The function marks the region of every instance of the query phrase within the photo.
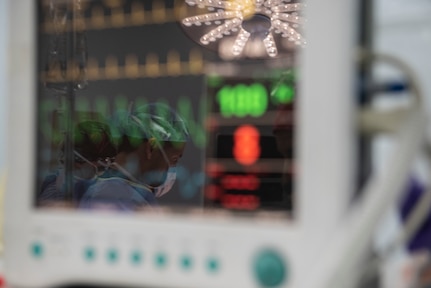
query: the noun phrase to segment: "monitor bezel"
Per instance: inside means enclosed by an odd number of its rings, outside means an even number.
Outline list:
[[[5,214],[5,243],[8,248],[5,252],[5,270],[9,282],[34,287],[72,279],[93,282],[100,280],[118,282],[118,272],[107,276],[104,269],[94,270],[90,273],[85,271],[79,276],[74,271],[65,271],[48,279],[43,267],[30,261],[28,254],[29,239],[55,234],[56,227],[67,227],[67,235],[77,235],[91,229],[101,234],[117,229],[123,233],[132,232],[134,228],[154,230],[159,235],[169,235],[172,230],[183,229],[201,239],[205,239],[204,233],[210,231],[216,241],[222,241],[223,232],[235,230],[235,237],[242,235],[254,235],[253,245],[271,243],[288,253],[295,272],[290,283],[301,283],[300,279],[307,269],[307,262],[322,243],[317,240],[328,236],[347,212],[353,191],[354,159],[355,113],[354,109],[355,45],[355,1],[338,0],[330,5],[321,1],[309,1],[306,14],[309,19],[305,26],[308,44],[300,56],[301,76],[300,89],[302,95],[298,102],[298,137],[296,141],[298,169],[296,204],[298,208],[298,214],[294,222],[274,223],[270,221],[227,218],[197,218],[192,215],[176,215],[172,217],[163,214],[145,215],[125,215],[37,209],[34,205],[34,192],[36,164],[36,148],[37,130],[35,126],[36,112],[36,51],[37,44],[36,1],[9,0],[9,8],[9,40],[8,93],[9,97],[8,174]],[[155,277],[150,277],[147,284],[162,285],[176,284],[172,279],[162,283]],[[321,15],[331,15],[329,20]],[[235,251],[231,246],[227,252]],[[290,243],[289,247],[285,247],[285,243]]]

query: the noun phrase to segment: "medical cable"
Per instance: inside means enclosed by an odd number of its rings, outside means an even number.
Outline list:
[[[414,72],[405,62],[393,56],[385,54],[380,54],[360,53],[361,60],[366,61],[376,61],[385,62],[394,65],[405,73],[408,80],[408,85],[414,97],[413,107],[405,109],[400,109],[387,112],[376,111],[369,108],[362,109],[359,116],[359,121],[361,130],[372,134],[376,133],[387,132],[393,133],[398,131],[404,119],[411,113],[420,108],[424,101],[423,95]],[[360,281],[366,281],[375,275],[384,260],[400,247],[406,244],[418,230],[431,209],[431,190],[428,188],[418,201],[409,215],[405,223],[403,230],[399,232],[394,241],[390,244],[386,250],[368,263],[362,276]],[[431,147],[429,143],[426,143],[426,154],[430,164],[431,162]]]

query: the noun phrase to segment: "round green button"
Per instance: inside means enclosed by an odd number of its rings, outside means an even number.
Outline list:
[[[160,252],[155,255],[155,265],[159,268],[164,268],[167,264],[167,257],[164,253]]]
[[[213,273],[217,272],[220,268],[220,264],[218,260],[215,258],[209,258],[207,261],[207,268],[209,272]]]
[[[131,260],[132,264],[137,265],[139,265],[142,261],[142,255],[140,251],[133,251],[131,254]]]
[[[180,264],[183,270],[188,270],[193,267],[193,262],[191,258],[192,257],[190,257],[186,255],[185,255],[180,258]]]
[[[107,258],[108,262],[113,263],[117,262],[119,255],[118,257],[118,253],[115,249],[111,249],[109,250],[108,250],[107,254]]]
[[[286,266],[284,261],[282,257],[276,252],[272,250],[266,250],[259,253],[255,259],[254,264],[254,273],[257,281],[264,287],[276,287],[282,284],[285,280],[287,276]]]
[[[42,244],[38,242],[36,242],[31,245],[31,251],[32,255],[36,258],[41,258],[43,255],[44,250]]]
[[[89,262],[94,260],[96,255],[95,251],[92,247],[88,247],[84,249],[84,258]]]

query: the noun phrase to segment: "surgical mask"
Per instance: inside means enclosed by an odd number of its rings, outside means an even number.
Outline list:
[[[153,186],[146,184],[147,187],[151,188],[154,192],[155,196],[158,198],[169,192],[173,186],[176,180],[176,167],[171,165],[166,153],[160,142],[156,140],[155,144],[156,144],[158,148],[169,168],[166,177],[162,185],[157,186]],[[134,177],[127,170],[115,163],[117,167],[125,175],[130,179],[139,183],[142,184],[142,181],[139,181]],[[142,122],[135,116],[131,114],[131,119],[134,120],[145,132],[145,128]],[[129,111],[131,110],[129,106]]]
[[[78,180],[90,180],[96,178],[98,174],[98,167],[78,152],[74,151],[75,156],[82,160],[90,166],[85,166],[81,167],[78,169],[74,169],[74,178]]]
[[[145,183],[134,176],[130,172],[130,170],[122,166],[115,162],[111,163],[111,165],[136,184],[141,185],[153,191],[154,195],[158,198],[164,195],[170,191],[174,184],[176,180],[176,167],[174,166],[169,167],[166,177],[162,185],[156,186],[156,187]],[[167,156],[160,144],[159,148],[166,162],[169,164]]]
[[[158,198],[161,197],[167,193],[171,190],[176,180],[176,176],[177,172],[176,170],[176,166],[170,166],[170,162],[164,149],[160,144],[161,143],[157,142],[156,143],[164,159],[168,165],[169,167],[166,178],[164,182],[164,183],[159,186],[153,188],[155,196]]]
[[[157,198],[158,198],[164,195],[170,191],[174,184],[176,180],[176,167],[171,167],[168,169],[167,176],[165,182],[161,185],[159,186],[154,188],[154,193]]]
[[[74,179],[79,180],[89,180],[93,179],[97,177],[97,175],[95,172],[95,171],[94,167],[90,166],[83,166],[78,169],[74,169],[74,174],[73,172]]]
[[[164,160],[167,164],[169,168],[166,177],[164,181],[161,185],[157,186],[150,186],[154,191],[158,191],[158,193],[155,192],[157,198],[167,193],[172,187],[176,179],[176,168],[172,166],[166,153],[166,152],[158,140],[156,140],[155,143],[161,153]],[[145,132],[145,128],[142,122],[135,116],[131,115],[131,119],[134,120]]]
[[[78,152],[74,151],[75,156],[76,156],[91,166],[86,166],[82,167],[79,169],[74,169],[73,174],[73,180],[75,181],[90,180],[94,180],[97,178],[97,174],[98,170],[97,166],[92,163]],[[62,189],[65,182],[65,169],[62,167],[59,168],[57,179],[56,182],[56,187],[59,191]]]

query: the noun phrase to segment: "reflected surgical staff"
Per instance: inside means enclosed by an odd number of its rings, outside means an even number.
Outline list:
[[[172,186],[175,180],[175,166],[181,157],[188,139],[189,133],[183,120],[177,113],[164,104],[155,103],[137,108],[134,112],[119,111],[112,119],[111,126],[114,139],[118,139],[118,152],[114,163],[110,164],[110,168],[85,194],[80,204],[80,208],[87,209],[103,209],[128,211],[137,210],[144,207],[157,205],[156,198],[166,194]]]
[[[84,121],[77,124],[74,131],[74,139],[75,143],[74,158],[73,185],[74,189],[75,201],[79,201],[82,196],[86,191],[88,187],[95,183],[98,175],[98,168],[100,159],[104,159],[115,156],[116,151],[112,144],[109,128],[106,124],[96,121]],[[38,198],[38,202],[42,204],[54,202],[64,201],[66,193],[65,188],[65,170],[63,166],[65,157],[61,156],[59,160],[60,165],[57,171],[53,174],[47,176],[43,182]],[[64,144],[62,150],[64,153]]]

